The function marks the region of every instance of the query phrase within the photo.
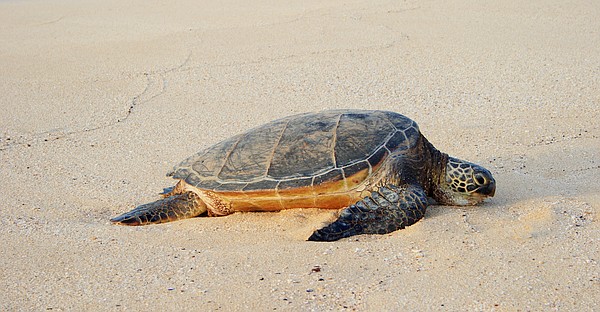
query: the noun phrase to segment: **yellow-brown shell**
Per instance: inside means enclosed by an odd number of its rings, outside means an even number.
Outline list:
[[[168,175],[184,181],[204,197],[216,197],[219,202],[226,203],[230,211],[264,211],[303,207],[326,208],[342,208],[355,202],[363,196],[362,192],[387,174],[385,165],[391,156],[409,152],[420,136],[417,124],[403,115],[384,111],[339,110],[297,115],[277,120],[235,136],[214,145],[185,160],[174,168]]]

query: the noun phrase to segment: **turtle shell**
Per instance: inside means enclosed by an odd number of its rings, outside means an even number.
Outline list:
[[[237,201],[238,210],[276,210],[280,208],[307,207],[337,208],[354,202],[358,196],[350,193],[374,175],[389,156],[414,146],[420,135],[417,124],[403,115],[387,111],[338,110],[296,115],[273,121],[218,143],[188,158],[175,167],[169,175],[199,189],[213,192],[225,197],[230,201]],[[276,207],[268,208],[276,198]],[[256,209],[244,208],[250,205]],[[284,202],[286,198],[294,201]],[[334,196],[327,200],[327,195]],[[261,203],[261,198],[267,202]]]

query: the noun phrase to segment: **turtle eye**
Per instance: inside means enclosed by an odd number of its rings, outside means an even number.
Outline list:
[[[485,185],[487,181],[486,177],[481,173],[475,173],[474,176],[474,178],[478,185]]]

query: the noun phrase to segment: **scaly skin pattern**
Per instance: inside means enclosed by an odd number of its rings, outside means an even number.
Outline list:
[[[139,206],[128,212],[111,219],[111,222],[126,225],[140,225],[154,223],[163,223],[188,218],[194,217],[206,212],[206,206],[194,192],[186,192],[182,194],[177,194],[166,197],[160,200]]]
[[[350,236],[362,234],[386,234],[397,230],[402,229],[415,223],[424,216],[427,205],[427,197],[424,191],[421,187],[414,185],[408,185],[404,187],[399,187],[390,184],[379,188],[376,192],[343,210],[336,221],[321,229],[314,232],[308,239],[310,241],[333,241]]]

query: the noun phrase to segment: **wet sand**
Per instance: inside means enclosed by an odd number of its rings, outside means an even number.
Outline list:
[[[414,310],[583,311],[599,310],[600,212],[600,35],[600,4],[553,1],[479,3],[470,1],[298,2],[239,2],[85,1],[0,1],[0,189],[1,232],[0,286],[4,289],[0,309],[8,311],[71,310],[337,310],[380,311]],[[276,118],[296,113],[341,108],[382,109],[403,113],[418,122],[423,133],[440,151],[484,165],[494,173],[498,186],[495,197],[478,207],[431,206],[423,220],[409,228],[386,235],[364,235],[330,243],[305,242],[307,237],[335,214],[330,210],[298,209],[272,213],[239,213],[220,218],[198,218],[155,226],[129,227],[111,225],[109,219],[140,204],[157,199],[160,191],[174,183],[164,175],[178,161],[227,137]]]

